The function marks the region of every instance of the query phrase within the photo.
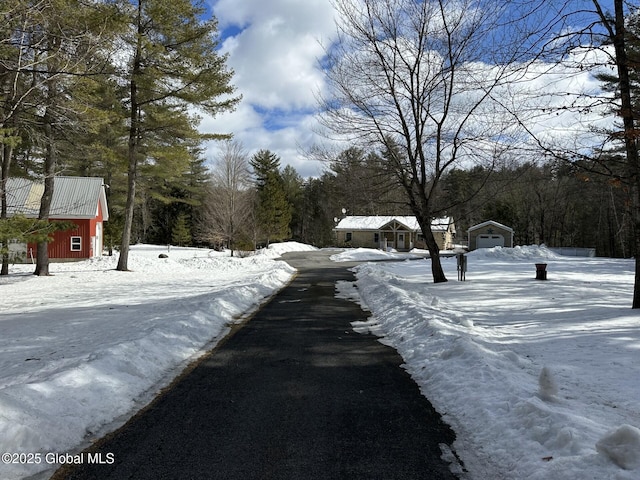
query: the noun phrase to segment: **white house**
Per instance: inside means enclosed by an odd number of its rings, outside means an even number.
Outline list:
[[[347,216],[339,221],[334,230],[338,245],[343,246],[383,249],[392,248],[401,251],[407,251],[413,248],[426,248],[425,240],[417,220],[415,216]],[[449,217],[432,220],[431,229],[440,250],[451,248],[456,231],[453,220]]]

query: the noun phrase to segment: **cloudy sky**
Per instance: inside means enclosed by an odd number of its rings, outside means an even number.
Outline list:
[[[322,164],[305,159],[303,151],[321,140],[314,133],[315,94],[323,87],[323,74],[316,66],[323,53],[321,43],[327,41],[335,30],[332,8],[328,0],[208,0],[222,33],[222,51],[229,54],[228,65],[235,73],[232,81],[243,98],[235,112],[202,121],[202,129],[208,132],[232,132],[251,154],[260,149],[268,149],[280,156],[283,165],[291,164],[303,177],[318,176],[322,171]],[[208,152],[209,159],[217,153],[213,147]]]
[[[304,151],[324,141],[316,132],[314,115],[317,108],[316,94],[323,89],[324,75],[318,67],[318,61],[324,54],[322,45],[330,44],[335,32],[334,13],[330,0],[206,0],[214,16],[218,19],[222,42],[222,52],[229,54],[228,65],[235,73],[232,83],[243,97],[236,111],[203,120],[201,130],[212,133],[233,133],[235,139],[242,143],[250,155],[261,149],[268,149],[280,157],[283,165],[292,165],[302,177],[319,176],[325,165],[306,158]],[[534,92],[555,93],[553,102],[571,92],[579,92],[584,88],[593,91],[593,78],[589,72],[574,68],[556,70],[553,75],[541,76],[536,74],[524,88]],[[551,116],[538,117],[536,129],[555,130],[572,133],[581,122],[603,122],[600,113],[595,112],[590,115],[559,114],[557,108]],[[207,152],[207,158],[212,161],[220,152],[219,144],[212,143]]]

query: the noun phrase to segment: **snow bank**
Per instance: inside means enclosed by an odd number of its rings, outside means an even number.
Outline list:
[[[472,258],[479,259],[523,260],[536,260],[557,259],[562,257],[551,250],[544,245],[533,245],[531,246],[517,246],[512,248],[506,247],[494,247],[486,249],[479,249],[469,252],[467,255]]]
[[[421,256],[409,253],[399,253],[395,251],[386,252],[378,249],[362,248],[354,248],[352,249],[346,249],[340,253],[332,255],[330,259],[336,262],[370,261],[383,260],[397,260],[420,257]]]
[[[633,261],[560,257],[542,247],[524,247],[471,252],[466,282],[432,283],[428,262],[370,263],[356,267],[357,285],[339,284],[339,295],[358,299],[373,314],[369,320],[353,326],[359,331],[371,331],[401,353],[407,369],[425,394],[457,433],[456,449],[472,479],[498,478],[519,479],[606,479],[629,480],[639,478],[637,429],[640,425],[640,364],[636,361],[640,345],[640,317],[629,308],[633,289]],[[551,259],[549,281],[535,281],[535,262],[547,258]],[[456,278],[456,259],[442,259],[448,278]]]
[[[265,255],[239,259],[208,250],[140,245],[132,248],[129,262],[130,272],[115,272],[117,257],[104,257],[82,262],[51,265],[52,277],[30,276],[33,266],[15,266],[12,275],[1,279],[0,336],[0,453],[66,453],[99,436],[111,427],[111,422],[126,418],[147,402],[187,364],[213,345],[228,331],[228,325],[286,284],[295,272],[287,263],[272,260]],[[4,480],[18,479],[49,467],[43,459],[36,465],[0,464],[0,477]],[[169,254],[169,258],[159,259],[159,253]],[[289,244],[288,250],[302,247]]]
[[[288,252],[313,251],[318,249],[315,247],[297,242],[289,241],[291,242],[274,243],[270,244],[268,248],[259,250],[258,253],[260,256],[264,256],[270,258],[277,258]]]

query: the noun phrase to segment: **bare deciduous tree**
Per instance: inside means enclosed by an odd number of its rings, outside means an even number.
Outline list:
[[[634,32],[628,23],[638,21],[639,9],[637,3],[624,0],[615,0],[606,3],[599,0],[592,0],[577,3],[566,2],[559,11],[557,23],[566,26],[561,32],[555,32],[543,47],[543,55],[552,74],[556,65],[572,68],[578,74],[588,71],[608,78],[614,94],[601,86],[588,91],[572,91],[548,93],[549,109],[540,113],[543,119],[552,111],[557,115],[566,112],[578,121],[585,123],[582,139],[564,137],[554,139],[549,123],[544,124],[544,130],[533,128],[520,118],[519,112],[513,110],[514,116],[525,129],[541,152],[553,158],[559,159],[593,174],[607,177],[613,183],[623,185],[627,193],[628,212],[635,235],[634,247],[636,262],[632,308],[640,308],[640,193],[640,165],[637,102],[634,93],[632,73],[638,69],[639,60],[632,45],[640,43],[637,28]],[[592,112],[599,112],[606,120],[599,122],[595,119]],[[544,96],[544,92],[532,92],[535,99]],[[558,96],[566,100],[559,101]],[[559,130],[567,129],[563,125]]]
[[[504,23],[514,16],[505,15],[508,2],[385,0],[334,0],[337,16],[338,39],[325,51],[329,92],[321,101],[323,113],[320,121],[333,133],[380,147],[391,171],[404,190],[407,202],[421,226],[432,260],[433,282],[447,282],[440,261],[438,246],[431,232],[432,219],[447,213],[447,204],[439,194],[440,182],[446,172],[455,166],[492,165],[506,151],[513,148],[515,131],[512,120],[493,98],[493,92],[507,84],[514,74],[514,63],[522,53],[521,44],[505,35]]]
[[[635,276],[632,309],[640,308],[640,160],[638,144],[640,134],[636,126],[637,120],[632,97],[630,70],[637,67],[638,58],[630,58],[629,52],[630,34],[626,26],[627,15],[631,13],[638,14],[638,5],[632,6],[623,0],[613,0],[614,8],[613,17],[606,15],[601,1],[593,0],[597,16],[605,29],[607,38],[614,48],[614,59],[618,80],[618,88],[620,96],[620,106],[619,115],[622,121],[622,130],[617,136],[624,146],[626,173],[630,194],[630,206],[632,222],[635,230],[636,243],[635,248]]]
[[[211,190],[208,201],[204,207],[204,213],[200,230],[201,239],[216,244],[224,244],[230,249],[232,256],[238,235],[246,231],[252,209],[251,192],[251,178],[249,168],[248,154],[241,144],[235,141],[226,141],[221,154],[215,161],[211,176]]]

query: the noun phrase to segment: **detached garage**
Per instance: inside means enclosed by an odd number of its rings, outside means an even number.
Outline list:
[[[503,247],[513,247],[513,239],[514,233],[513,229],[497,222],[493,221],[487,221],[469,228],[468,232],[469,246],[469,250],[474,250],[482,248],[490,248],[498,246]]]

